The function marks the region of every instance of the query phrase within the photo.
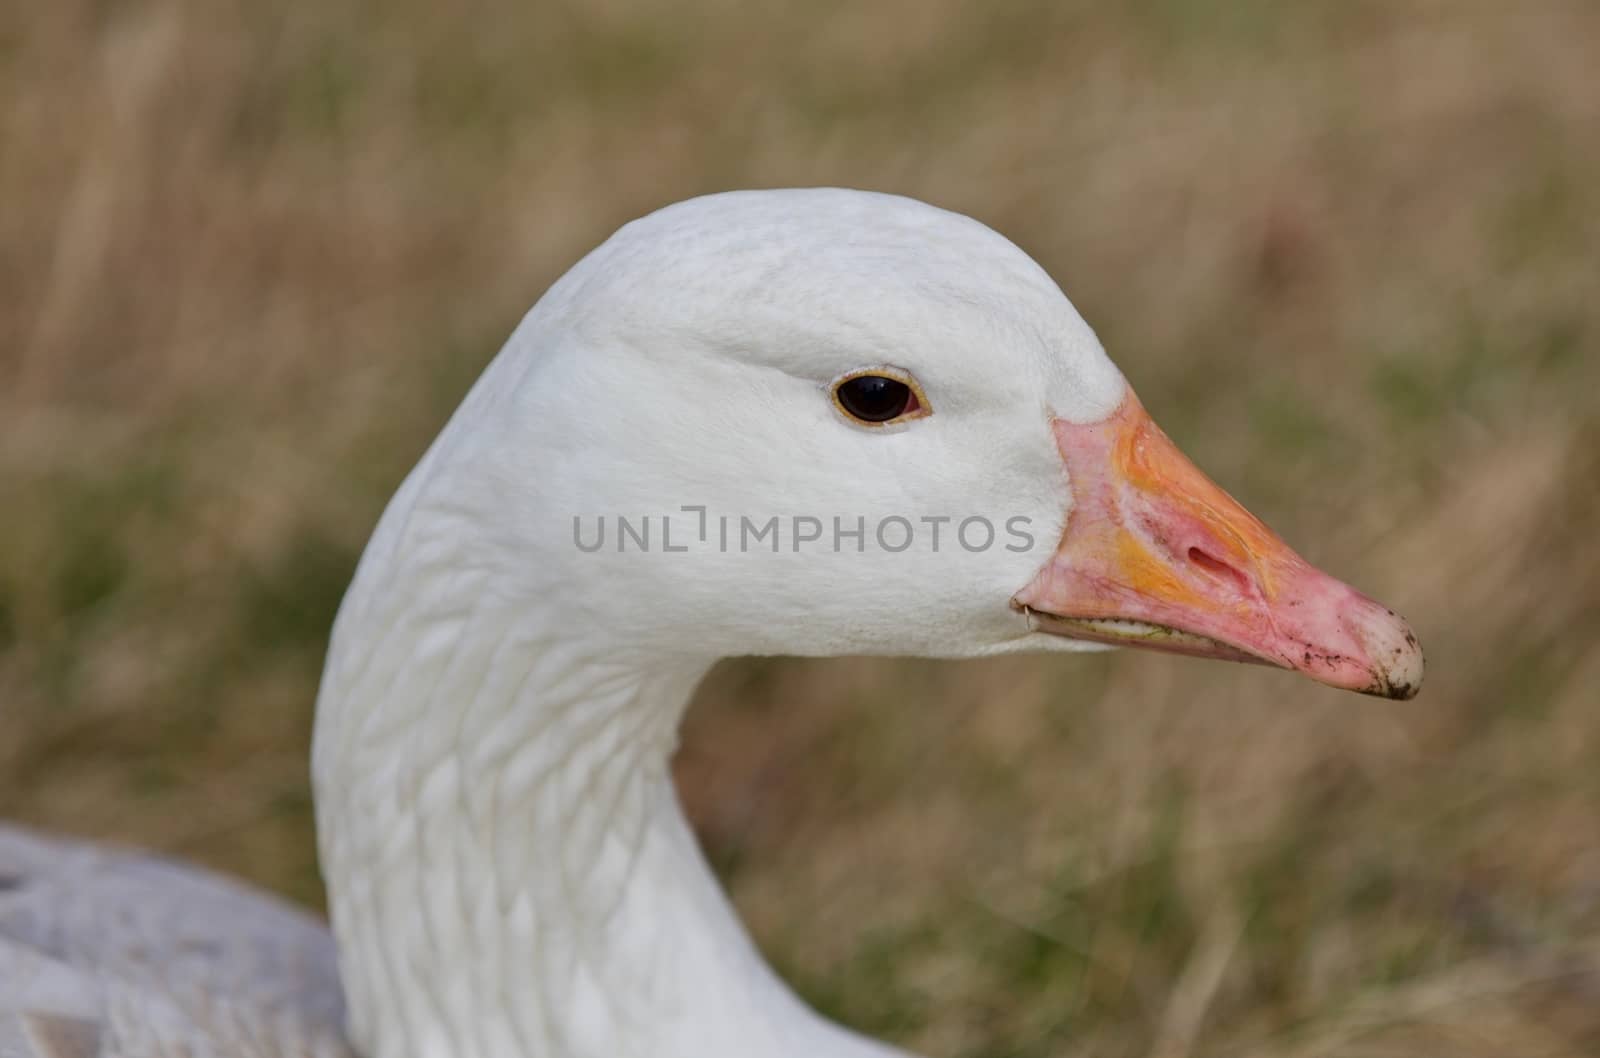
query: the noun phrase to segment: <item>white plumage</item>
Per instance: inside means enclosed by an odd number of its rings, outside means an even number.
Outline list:
[[[691,690],[717,657],[739,654],[916,654],[954,657],[1091,645],[1040,630],[1033,609],[1013,605],[1065,532],[1075,499],[1052,428],[1091,429],[1130,399],[1123,379],[1057,286],[1020,250],[979,223],[902,198],[837,190],[732,193],[678,204],[626,227],[562,278],[530,312],[391,503],[368,546],[336,624],[319,699],[314,764],[319,837],[338,947],[316,923],[265,896],[194,870],[10,832],[0,834],[0,1058],[166,1055],[332,1056],[347,1053],[341,1029],[368,1058],[880,1058],[895,1052],[817,1018],[765,967],[708,870],[678,807],[667,766]],[[1026,526],[1030,547],[937,545],[925,531],[893,552],[861,540],[720,546],[719,521],[800,517],[828,526],[973,518]],[[829,396],[834,379],[874,365],[913,376],[931,405],[927,417],[879,429],[851,422]],[[574,527],[624,517],[655,525],[654,547],[578,547]]]

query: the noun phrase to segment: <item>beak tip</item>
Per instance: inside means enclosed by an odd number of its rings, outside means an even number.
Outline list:
[[[1422,685],[1425,667],[1424,656],[1420,643],[1405,621],[1392,611],[1384,609],[1381,618],[1367,627],[1363,638],[1368,646],[1373,683],[1364,693],[1393,700],[1410,700],[1418,694]]]

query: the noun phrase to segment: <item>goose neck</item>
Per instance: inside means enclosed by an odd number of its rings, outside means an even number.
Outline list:
[[[367,1058],[733,1058],[791,1055],[881,1056],[891,1053],[818,1019],[765,967],[710,872],[678,804],[669,769],[682,711],[710,660],[645,660],[595,648],[550,614],[498,602],[491,575],[462,569],[409,518],[410,540],[397,542],[380,527],[339,617],[319,700],[314,766],[319,836],[353,1039]]]

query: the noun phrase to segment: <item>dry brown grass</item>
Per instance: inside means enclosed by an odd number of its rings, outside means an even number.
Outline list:
[[[358,549],[388,493],[528,303],[579,254],[635,213],[698,192],[737,186],[829,183],[896,190],[975,214],[1016,238],[1064,283],[1169,433],[1308,555],[1410,615],[1431,651],[1429,688],[1405,707],[1344,697],[1273,673],[1138,656],[935,665],[869,661],[732,663],[717,672],[693,715],[682,779],[711,848],[762,943],[815,1001],[855,1023],[936,1055],[1558,1056],[1600,1054],[1600,397],[1600,88],[1593,64],[1600,10],[1588,3],[1196,3],[669,4],[644,0],[558,5],[55,0],[0,12],[0,815],[190,855],[317,901],[305,779],[306,727],[325,629]]]

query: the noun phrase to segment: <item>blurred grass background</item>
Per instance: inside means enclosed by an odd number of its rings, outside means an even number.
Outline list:
[[[306,778],[307,729],[327,625],[384,500],[525,309],[562,270],[626,219],[672,200],[726,187],[838,184],[908,193],[979,217],[1017,240],[1061,281],[1161,422],[1193,457],[1311,558],[1410,616],[1429,650],[1429,684],[1414,704],[1368,701],[1260,670],[1141,655],[972,663],[736,661],[717,670],[692,715],[680,778],[710,851],[765,949],[811,1000],[852,1024],[938,1056],[1551,1056],[1600,1054],[1600,78],[1600,7],[1588,2],[917,2],[529,4],[354,0],[273,5],[231,0],[56,0],[0,9],[0,817],[149,846],[236,872],[311,904],[319,901]]]

